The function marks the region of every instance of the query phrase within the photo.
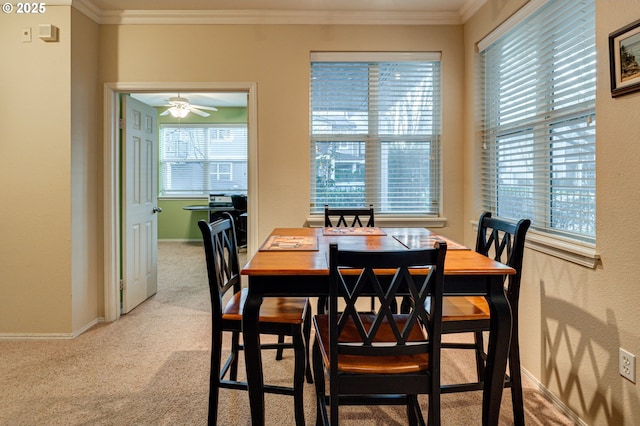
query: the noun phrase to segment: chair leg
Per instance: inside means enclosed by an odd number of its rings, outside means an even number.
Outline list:
[[[232,352],[231,356],[233,357],[232,362],[230,366],[230,380],[237,381],[238,362],[239,356],[239,339],[240,331],[233,331],[232,334],[231,350]]]
[[[328,304],[328,298],[325,296],[319,296],[317,300],[317,308],[316,310],[318,314],[323,314],[327,311],[328,307],[327,302]]]
[[[424,420],[421,413],[417,397],[417,395],[407,395],[407,410],[408,424],[411,426],[421,426],[425,425]]]
[[[282,360],[283,356],[283,348],[281,347],[277,349],[276,354],[276,360]],[[284,344],[285,338],[286,337],[282,334],[280,334],[278,338],[278,344]]]
[[[339,424],[339,417],[338,397],[336,396],[330,396],[330,423],[329,421],[330,426],[338,426]]]
[[[311,324],[311,309],[310,304],[307,307],[307,311],[304,320],[303,330],[305,347],[306,371],[306,377],[307,383],[313,383],[313,377],[311,367],[311,350],[310,346]]]
[[[514,425],[525,425],[522,384],[518,335],[517,331],[514,330],[510,346],[509,361],[509,372],[511,385],[512,403],[514,418]]]
[[[214,330],[212,334],[212,344],[211,353],[209,394],[208,419],[208,426],[214,426],[217,424],[218,403],[219,397],[219,390],[221,362],[222,332]]]
[[[428,417],[427,424],[432,425],[440,425],[442,420],[441,407],[441,384],[442,386],[441,379],[439,373],[433,372],[431,378],[431,390],[428,396]],[[440,360],[438,358],[437,362],[440,364]],[[440,358],[440,354],[435,355]]]
[[[411,299],[410,298],[405,296],[402,300],[400,307],[400,313],[405,314],[410,312],[412,305]]]
[[[316,412],[316,425],[326,425],[328,422],[325,399],[325,381],[323,363],[318,341],[316,339],[312,348],[313,364],[314,380],[316,391],[316,403],[317,407]]]
[[[339,426],[339,402],[337,381],[332,378],[336,375],[333,371],[328,373],[333,376],[329,383],[329,389],[330,421],[330,426]]]
[[[293,333],[294,357],[294,381],[293,385],[294,393],[294,406],[296,425],[301,426],[305,425],[303,390],[307,358],[306,347],[304,343],[304,339],[303,330],[300,328],[297,333]]]
[[[474,333],[476,365],[477,377],[479,382],[484,381],[485,373],[485,363],[483,355],[484,354],[484,350],[483,331],[476,331]]]

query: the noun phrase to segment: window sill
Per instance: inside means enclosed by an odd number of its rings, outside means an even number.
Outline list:
[[[593,269],[600,263],[600,256],[597,252],[594,244],[584,243],[555,236],[551,236],[542,232],[530,229],[527,233],[524,247],[564,260]],[[473,230],[477,231],[477,221],[472,221]]]
[[[391,216],[375,215],[375,225],[381,227],[414,227],[437,228],[441,228],[445,226],[447,219],[443,217],[432,218],[434,217]],[[321,215],[314,215],[307,218],[307,226],[312,227],[322,227],[324,224],[324,217]]]
[[[581,243],[550,236],[536,231],[532,230],[528,232],[526,239],[525,247],[583,266],[593,269],[600,263],[600,256],[596,250],[595,245],[586,243]]]

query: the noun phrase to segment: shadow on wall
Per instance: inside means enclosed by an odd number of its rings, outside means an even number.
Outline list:
[[[560,397],[563,402],[576,413],[587,413],[589,419],[604,418],[607,425],[629,424],[634,419],[625,419],[622,405],[623,379],[618,372],[618,354],[617,349],[620,345],[620,339],[614,313],[611,309],[607,309],[606,322],[581,310],[573,304],[563,300],[546,296],[544,282],[541,282],[541,318],[543,374],[542,383]],[[590,385],[581,381],[598,383],[597,393],[589,394]],[[570,364],[566,366],[557,364],[558,359],[569,360]],[[620,377],[619,381],[614,381],[614,385],[608,386],[611,377]],[[615,353],[608,353],[610,347],[617,348]],[[575,407],[576,395],[581,406]],[[640,400],[630,405],[638,407]],[[613,402],[607,402],[608,395]]]

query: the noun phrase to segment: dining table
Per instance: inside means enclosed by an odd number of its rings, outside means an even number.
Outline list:
[[[506,370],[512,322],[512,314],[504,289],[504,279],[506,275],[515,274],[515,270],[507,266],[425,228],[335,228],[301,227],[297,228],[275,228],[241,270],[241,274],[248,277],[248,293],[244,308],[243,321],[243,333],[246,370],[252,425],[265,425],[265,406],[258,316],[263,297],[301,296],[310,297],[329,296],[329,268],[328,253],[330,244],[336,243],[340,249],[386,251],[419,248],[433,245],[436,240],[447,241],[447,252],[445,260],[444,295],[484,295],[490,307],[490,327],[485,378],[483,386],[482,425],[497,425]]]

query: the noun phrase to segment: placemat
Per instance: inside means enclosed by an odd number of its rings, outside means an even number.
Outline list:
[[[260,251],[318,251],[318,239],[314,236],[291,236],[271,235],[265,242],[259,250]]]
[[[433,247],[436,241],[443,241],[447,243],[447,250],[469,250],[468,248],[449,239],[436,234],[422,235],[416,235],[407,234],[403,235],[394,235],[393,237],[406,247],[412,249]]]
[[[328,236],[383,236],[387,234],[380,228],[375,227],[323,227],[323,235]]]

